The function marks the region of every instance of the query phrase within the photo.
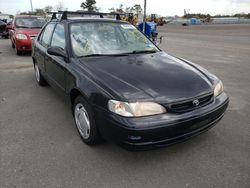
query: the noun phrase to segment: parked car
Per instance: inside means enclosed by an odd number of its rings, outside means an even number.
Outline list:
[[[12,21],[11,21],[6,24],[5,22],[1,21],[0,22],[0,36],[1,34],[2,38],[6,38],[6,40],[9,36],[9,31],[12,27]]]
[[[4,38],[9,38],[9,32],[12,28],[12,21],[11,21],[7,23],[4,34],[4,36],[3,34]]]
[[[5,32],[6,28],[6,26],[7,24],[3,21],[0,20],[0,36],[3,36]]]
[[[40,30],[43,26],[45,24],[45,20],[43,18],[35,16],[29,16],[19,15],[21,16],[16,16],[13,21],[13,23],[10,31],[9,32],[10,37],[12,46],[16,50],[16,54],[19,55],[23,52],[31,52],[32,48],[32,41],[38,34]]]
[[[124,21],[102,18],[90,18],[86,17],[76,18],[68,17],[75,12],[64,12],[60,20],[54,19],[47,23],[33,43],[33,51],[32,56],[36,79],[39,85],[43,86],[49,84],[64,98],[71,107],[77,129],[83,141],[90,145],[97,144],[102,139],[114,141],[123,145],[130,149],[147,149],[164,146],[183,141],[206,131],[215,125],[223,117],[229,102],[229,98],[223,90],[223,84],[217,77],[198,65],[184,59],[172,56],[161,50],[134,26]],[[100,13],[100,17],[104,15]]]

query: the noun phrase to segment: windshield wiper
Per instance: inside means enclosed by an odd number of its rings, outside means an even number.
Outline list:
[[[158,51],[154,50],[136,50],[129,53],[130,54],[134,54],[147,53],[155,53]]]
[[[154,50],[140,50],[136,51],[128,52],[124,53],[112,54],[92,54],[81,56],[80,55],[80,59],[82,57],[90,57],[105,56],[126,56],[130,54],[134,54],[147,53],[155,53],[158,51]]]
[[[29,28],[31,27],[25,26],[15,26],[18,28]]]
[[[79,56],[82,57],[90,57],[103,56],[125,56],[128,54],[126,53],[122,53],[118,54],[91,54],[83,56]]]

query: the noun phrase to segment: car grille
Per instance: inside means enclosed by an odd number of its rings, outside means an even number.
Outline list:
[[[179,113],[187,112],[192,110],[206,105],[213,101],[213,94],[209,94],[204,96],[202,96],[188,100],[171,104],[166,106],[170,112]]]

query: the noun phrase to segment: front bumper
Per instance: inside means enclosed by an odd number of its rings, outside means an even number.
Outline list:
[[[30,39],[24,40],[16,39],[15,41],[15,45],[17,49],[17,50],[21,51],[25,51],[29,52],[32,51],[32,40]]]
[[[180,142],[199,134],[207,130],[216,124],[223,116],[229,103],[229,99],[225,93],[223,93],[215,98],[213,102],[206,106],[197,109],[190,112],[179,114],[164,114],[152,116],[136,118],[130,118],[122,117],[118,115],[105,111],[96,110],[96,119],[99,130],[101,134],[105,139],[110,140],[117,142],[121,144],[129,149],[136,150],[140,150],[151,149],[157,147],[161,147]]]

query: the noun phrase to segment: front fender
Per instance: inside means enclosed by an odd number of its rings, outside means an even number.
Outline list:
[[[71,100],[70,95],[72,90],[76,90],[88,101],[90,105],[95,106],[102,107],[100,108],[105,108],[107,107],[107,103],[110,98],[112,98],[112,96],[100,86],[92,79],[88,76],[87,72],[73,63],[69,63],[67,69],[68,71],[65,76],[66,76],[66,94]]]

